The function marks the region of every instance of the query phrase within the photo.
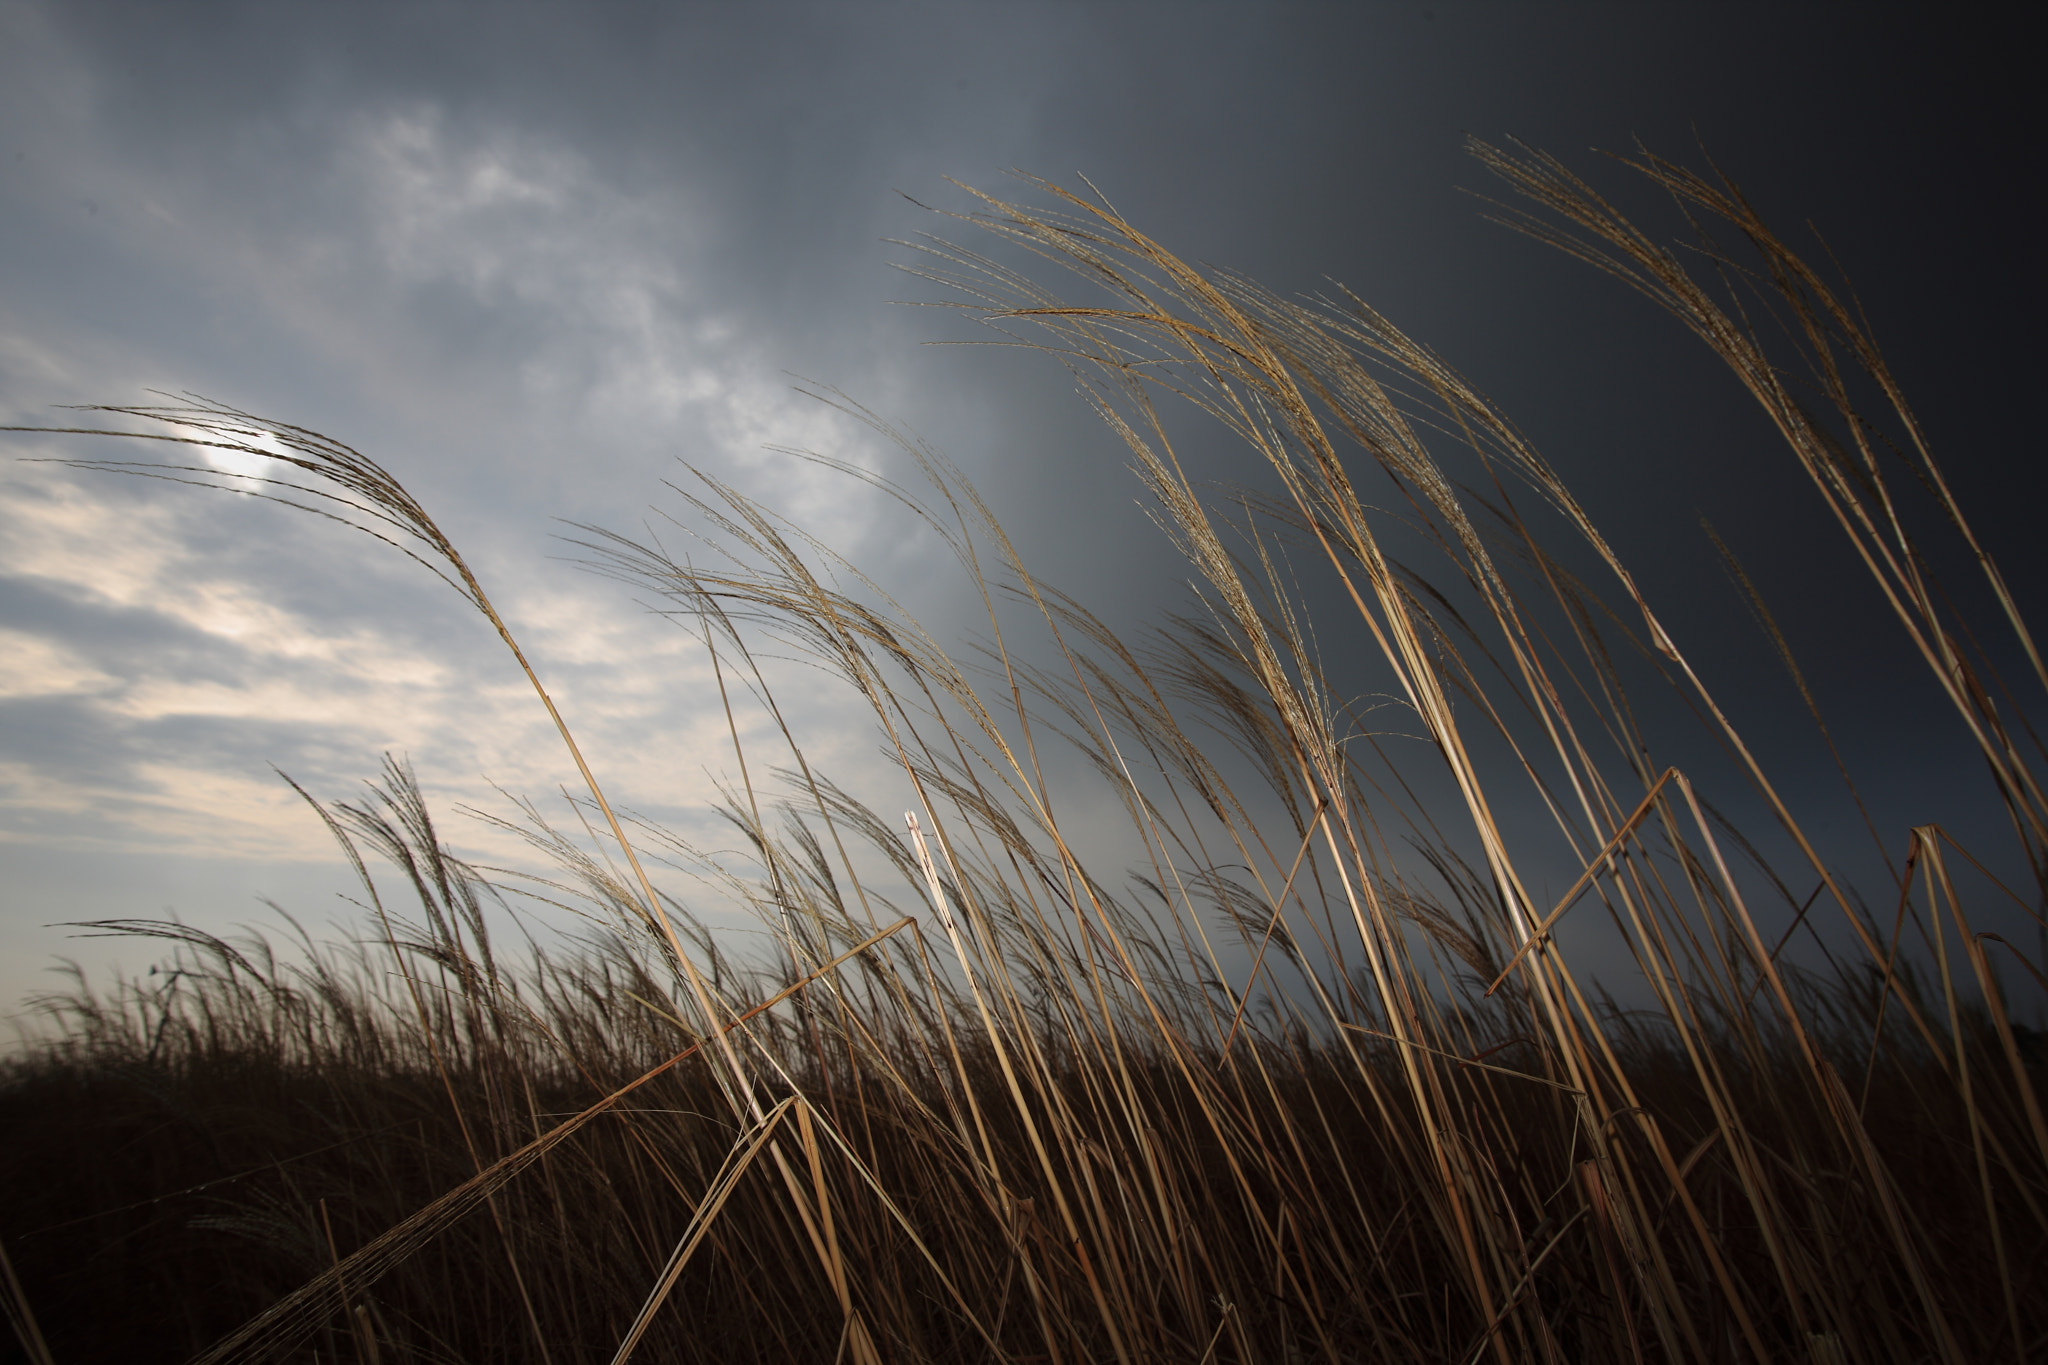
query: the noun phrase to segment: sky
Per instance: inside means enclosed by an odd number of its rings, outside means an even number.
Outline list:
[[[824,385],[932,442],[982,488],[1030,562],[1123,625],[1185,605],[1184,569],[1153,532],[1120,448],[1046,358],[959,343],[982,336],[903,271],[918,233],[958,231],[924,207],[971,208],[955,181],[1017,196],[1011,169],[1098,188],[1134,223],[1186,258],[1239,269],[1284,294],[1347,285],[1470,375],[1561,469],[1656,596],[1666,589],[1737,714],[1775,737],[1787,700],[1696,526],[1707,515],[1782,605],[1887,827],[1989,819],[1952,718],[1890,701],[1913,687],[1857,641],[1886,629],[1735,383],[1677,324],[1577,263],[1485,220],[1486,178],[1462,140],[1519,138],[1619,186],[1599,152],[1649,148],[1727,171],[1788,236],[1813,223],[1847,274],[1963,501],[2027,605],[2043,571],[2039,436],[2024,415],[2041,369],[2041,85],[1999,12],[1828,5],[1382,4],[158,4],[0,0],[0,424],[67,424],[59,406],[190,392],[340,438],[393,469],[464,547],[621,804],[692,831],[731,764],[703,648],[619,585],[577,567],[572,523],[643,533],[676,507],[687,463],[764,499],[901,595],[943,634],[972,628],[972,601],[937,541],[847,480],[780,452],[800,448],[900,477],[901,454],[795,385]],[[349,918],[347,868],[280,770],[323,799],[354,796],[389,752],[413,762],[455,848],[490,863],[520,851],[458,805],[507,814],[514,795],[543,800],[575,776],[489,627],[413,565],[348,531],[250,501],[91,474],[35,460],[125,453],[75,439],[13,436],[0,456],[0,1011],[58,984],[57,960],[139,969],[151,955],[133,943],[82,938],[64,922],[173,914],[211,929],[274,921],[266,899],[318,926]],[[843,695],[795,679],[817,761],[839,771],[875,764],[876,736]],[[1218,450],[1205,474],[1250,479]],[[1814,757],[1786,728],[1786,763]]]

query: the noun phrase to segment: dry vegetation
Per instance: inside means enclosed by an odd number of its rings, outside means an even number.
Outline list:
[[[179,940],[164,973],[54,1003],[62,1040],[12,1066],[0,1095],[10,1307],[28,1359],[704,1361],[2027,1362],[2048,1353],[2048,1143],[2034,1034],[2044,962],[1980,926],[1992,911],[2040,920],[2048,846],[2037,751],[1907,529],[1931,507],[1994,608],[2042,685],[2040,657],[1857,316],[1724,185],[1646,155],[1628,163],[1684,208],[1705,245],[1685,259],[1644,235],[1551,159],[1475,147],[1529,207],[1520,224],[1628,281],[1687,324],[1747,385],[1983,753],[2011,829],[1883,831],[1901,854],[1894,884],[1863,902],[1844,884],[1558,475],[1461,377],[1354,298],[1304,305],[1180,261],[1100,204],[1039,184],[1051,211],[990,200],[963,220],[1081,281],[1088,304],[983,255],[934,242],[928,270],[999,327],[1033,329],[1087,381],[1201,580],[1204,611],[1133,647],[1028,572],[973,491],[922,448],[923,514],[988,602],[987,647],[963,662],[793,527],[708,477],[694,503],[730,554],[715,570],[595,534],[590,553],[697,624],[733,699],[774,700],[755,658],[766,640],[825,664],[866,697],[918,806],[909,825],[867,808],[787,748],[741,755],[729,813],[757,864],[731,886],[773,934],[779,960],[738,966],[641,868],[660,833],[621,825],[584,769],[603,852],[527,827],[566,869],[557,889],[617,926],[569,956],[493,945],[496,888],[446,853],[408,773],[394,766],[363,803],[319,807],[360,867],[395,867],[409,895],[367,906],[363,943],[278,956],[163,924],[109,926]],[[505,630],[456,548],[378,465],[324,437],[223,408],[131,409],[240,449],[259,426],[295,453],[270,495],[353,522],[414,554]],[[1765,878],[1627,699],[1645,684],[1676,689],[1727,752],[1798,861],[1775,874],[1816,896],[1764,904]],[[1203,410],[1264,461],[1275,495],[1233,503],[1188,481],[1158,402]],[[1641,1008],[1619,1011],[1549,937],[1561,918],[1606,915],[1642,974]],[[1100,808],[1120,799],[1135,871],[1083,867],[1066,811]],[[1347,697],[1376,687],[1426,742],[1396,764]],[[1323,637],[1368,641],[1373,678],[1330,679],[1308,617]],[[1048,746],[1083,755],[1099,793],[1063,791]],[[1584,872],[1562,901],[1536,899],[1533,866]],[[1834,945],[1828,972],[1789,965],[1795,933]],[[2033,869],[2006,894],[1976,859]],[[204,483],[204,468],[100,464]],[[1539,840],[1504,813],[1535,808],[1552,822]]]

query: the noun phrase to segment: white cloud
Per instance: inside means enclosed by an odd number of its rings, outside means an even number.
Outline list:
[[[0,699],[97,693],[111,685],[115,680],[59,642],[0,626],[0,659],[5,661],[0,670]]]
[[[139,764],[116,782],[85,780],[20,762],[0,762],[0,843],[29,843],[81,852],[200,852],[214,858],[261,862],[327,861],[335,856],[334,844],[302,800],[272,774],[239,773],[186,765]]]

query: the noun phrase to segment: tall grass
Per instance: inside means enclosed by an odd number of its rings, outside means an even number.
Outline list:
[[[1353,296],[1301,303],[1182,261],[1099,202],[1035,181],[1043,208],[985,197],[958,225],[999,239],[996,252],[929,241],[926,272],[962,307],[1063,357],[1121,438],[1200,585],[1198,611],[1132,643],[1030,571],[976,493],[938,455],[904,439],[925,490],[881,484],[948,544],[986,608],[985,646],[952,654],[853,568],[710,474],[689,498],[722,561],[589,533],[593,562],[668,601],[704,634],[726,708],[757,697],[786,744],[772,756],[743,748],[728,813],[755,859],[748,876],[709,866],[774,937],[776,961],[735,965],[634,849],[693,850],[617,817],[578,755],[604,848],[521,825],[565,870],[545,895],[601,914],[581,953],[494,944],[491,883],[447,853],[409,773],[392,766],[365,802],[315,805],[365,875],[367,937],[285,958],[171,925],[107,925],[176,939],[164,974],[51,1002],[62,1036],[9,1075],[7,1240],[54,1356],[400,1360],[1625,1361],[2022,1361],[2047,1351],[2048,1155],[2036,1037],[2018,1025],[2048,965],[1979,924],[2000,895],[2039,921],[2048,862],[2039,750],[1950,600],[1988,599],[2039,683],[2041,656],[1857,313],[1725,184],[1647,155],[1623,163],[1683,208],[1701,237],[1690,266],[1551,158],[1474,145],[1523,202],[1511,220],[1627,281],[1689,326],[1754,395],[1987,763],[2031,884],[2008,894],[1979,868],[2008,857],[2004,831],[1884,830],[1902,856],[1876,910],[1855,895],[1559,474],[1454,370]],[[293,452],[266,491],[399,543],[485,613],[547,696],[457,549],[381,467],[326,437],[211,405],[104,410],[175,426],[99,433],[244,448],[262,430]],[[916,807],[902,823],[812,768],[759,660],[768,641],[825,665],[866,699]],[[1796,864],[1769,869],[1668,752],[1642,688],[1674,688],[1722,748]],[[1186,473],[1178,430],[1190,405],[1256,456],[1268,497],[1208,492]],[[1603,910],[1644,984],[1626,1009],[1567,961],[1558,935]],[[1981,581],[1939,587],[1913,529],[1931,508]],[[1370,689],[1422,744],[1402,754],[1353,698]],[[207,469],[98,460],[95,465],[205,483]],[[1831,946],[1825,970],[1791,964],[1795,933]],[[408,906],[380,900],[373,861],[400,872]],[[1570,892],[1546,902],[1531,887],[1567,863]],[[1772,882],[1820,889],[1766,905]]]

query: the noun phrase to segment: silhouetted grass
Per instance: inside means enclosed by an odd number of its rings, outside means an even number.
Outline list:
[[[683,905],[656,890],[626,828],[577,754],[607,852],[525,825],[605,932],[566,957],[493,944],[490,885],[446,852],[408,772],[392,766],[366,802],[319,807],[360,868],[386,863],[412,892],[404,908],[373,899],[363,942],[280,957],[169,925],[107,925],[179,940],[165,973],[52,1002],[58,1040],[9,1070],[1,1228],[55,1359],[1333,1361],[2029,1361],[2048,1348],[2048,1153],[2038,1037],[2012,1023],[2011,982],[2036,1000],[2044,964],[1975,927],[1965,897],[2000,895],[1945,830],[1891,831],[1901,868],[1872,909],[1851,893],[1557,472],[1454,371],[1355,298],[1300,304],[1178,260],[1102,205],[1039,183],[1051,211],[990,200],[963,221],[1074,275],[1082,301],[986,256],[936,241],[927,260],[963,306],[1064,356],[1120,435],[1201,583],[1202,611],[1130,644],[1030,573],[976,494],[933,453],[904,440],[926,489],[888,488],[945,540],[988,606],[986,647],[952,655],[853,569],[710,475],[689,500],[713,547],[688,561],[593,530],[588,552],[701,628],[726,697],[774,698],[756,650],[798,651],[858,689],[917,799],[907,825],[874,812],[811,767],[789,726],[781,754],[750,753],[727,812],[757,861],[745,877],[703,862],[771,931],[778,961],[736,967]],[[1475,147],[1532,208],[1520,224],[1622,277],[1690,326],[1753,393],[1982,753],[2034,882],[2011,900],[2039,920],[2048,842],[2036,744],[1939,586],[1910,527],[1931,507],[2046,684],[2017,603],[1955,504],[1911,412],[1855,314],[1724,185],[1647,156],[1630,164],[1694,218],[1707,284],[1556,162]],[[266,491],[392,540],[443,576],[518,648],[458,551],[387,472],[333,440],[219,406],[107,409],[183,429],[103,432],[246,449],[264,431],[292,452]],[[1676,689],[1804,865],[1762,869],[1653,732],[1643,688]],[[1215,418],[1263,463],[1270,498],[1217,496],[1185,476],[1163,393]],[[1647,984],[1626,1011],[1573,971],[1550,931],[1601,906]],[[1098,846],[1104,793],[1123,806],[1131,879],[1083,863]],[[1351,699],[1371,689],[1424,741],[1398,763]],[[1825,915],[1832,968],[1790,966],[1784,943]],[[1585,870],[1560,903],[1532,898],[1538,870]],[[96,465],[207,483],[208,469],[101,461]],[[1048,748],[1080,754],[1099,789],[1081,792]],[[1506,813],[1547,811],[1547,835]]]

